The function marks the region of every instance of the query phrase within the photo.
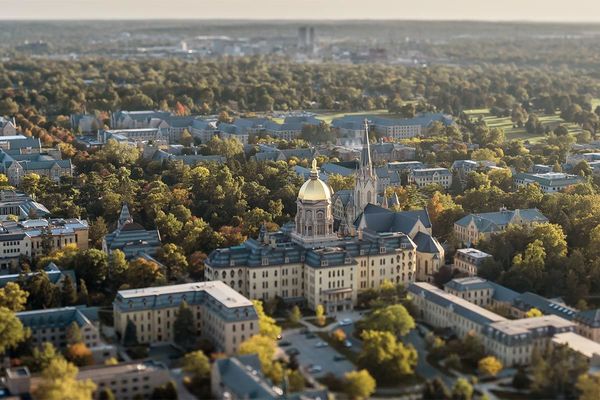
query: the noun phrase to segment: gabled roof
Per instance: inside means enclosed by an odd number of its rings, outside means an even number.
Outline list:
[[[442,247],[437,240],[430,235],[422,232],[418,232],[413,239],[417,247],[417,251],[424,253],[435,254],[443,252],[443,248]]]
[[[361,221],[364,221],[368,230],[379,232],[400,232],[408,234],[419,220],[427,229],[431,228],[431,222],[427,210],[394,211],[372,204],[368,204],[361,215],[357,219],[356,224],[357,228]]]
[[[582,324],[584,324],[593,328],[600,328],[600,309],[594,309],[592,310],[579,311],[574,317],[574,320]]]
[[[536,222],[541,223],[549,222],[548,220],[537,208],[530,209],[504,210],[494,212],[475,214],[470,214],[456,221],[455,224],[465,227],[469,225],[472,220],[475,224],[480,232],[492,232],[498,230],[500,226],[505,226],[512,222],[516,216],[528,223]]]

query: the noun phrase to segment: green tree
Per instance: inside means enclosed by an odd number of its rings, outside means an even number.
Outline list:
[[[29,293],[25,291],[20,288],[19,284],[12,282],[8,282],[5,287],[0,289],[0,306],[8,309],[14,312],[18,312],[24,310],[28,299]]]
[[[77,292],[73,281],[69,275],[67,275],[64,280],[62,284],[61,294],[62,302],[63,306],[71,306],[76,304],[78,299]]]
[[[165,384],[161,386],[155,388],[151,396],[151,400],[178,400],[178,395],[176,386],[173,381],[170,381]]]
[[[105,220],[101,215],[97,218],[91,223],[89,227],[89,231],[88,236],[89,234],[90,244],[95,248],[100,248],[104,237],[108,232],[108,228]]]
[[[0,307],[0,354],[5,353],[8,349],[13,348],[26,339],[29,333],[23,326],[21,322],[11,310],[5,307]]]
[[[281,327],[278,326],[273,318],[267,315],[264,310],[263,303],[259,300],[252,300],[258,316],[259,326],[259,331],[260,335],[267,337],[275,341],[280,334],[281,336]]]
[[[80,279],[78,287],[79,290],[77,303],[79,304],[86,305],[89,303],[89,296],[87,288],[87,286],[83,280],[84,279]]]
[[[131,347],[136,346],[139,344],[137,334],[137,329],[136,325],[132,320],[128,319],[127,321],[125,330],[123,338],[123,344],[128,347]]]
[[[155,286],[164,283],[166,280],[162,272],[160,267],[156,262],[150,261],[144,258],[139,257],[129,262],[127,270],[127,276],[126,281],[129,286],[133,288]]]
[[[305,381],[304,377],[298,369],[289,371],[287,375],[289,384],[289,391],[293,393],[303,391],[305,387]]]
[[[363,347],[358,358],[358,365],[362,368],[366,368],[378,381],[385,382],[393,382],[413,374],[417,361],[417,352],[411,345],[405,346],[401,343],[397,341],[395,336],[390,332],[368,331],[362,331]]]
[[[344,381],[345,391],[349,398],[358,400],[363,399],[367,399],[375,392],[376,386],[376,381],[367,370],[364,369],[359,371],[353,371],[349,372],[344,375]]]
[[[96,386],[91,380],[77,380],[78,370],[76,366],[63,359],[58,358],[51,361],[47,368],[42,371],[41,380],[34,392],[34,398],[44,400],[61,400],[65,399],[74,400],[87,400],[91,399]]]
[[[289,316],[288,318],[291,323],[296,324],[302,319],[302,314],[299,307],[296,305],[295,304],[289,314]]]
[[[440,378],[436,377],[436,378],[427,381],[424,386],[423,393],[423,400],[449,400],[451,397],[451,393]]]
[[[404,336],[411,330],[415,328],[415,324],[414,320],[403,305],[397,304],[378,309],[377,309],[367,316],[368,317],[359,323],[361,329],[390,332],[396,336]]]
[[[580,393],[579,400],[595,400],[600,398],[600,375],[596,374],[588,374],[586,373],[579,376],[576,386]]]
[[[205,354],[201,351],[195,351],[193,352],[187,353],[184,357],[182,365],[184,371],[192,376],[192,380],[199,383],[209,378],[211,369],[209,360]]]
[[[183,279],[188,269],[188,263],[182,249],[174,243],[167,243],[160,249],[157,255],[167,268],[168,279],[173,280]]]
[[[189,307],[186,301],[182,301],[179,307],[176,318],[173,324],[173,332],[176,343],[184,348],[191,348],[194,344],[196,340],[196,332],[194,318],[192,310]]]
[[[79,326],[77,322],[73,321],[69,326],[66,331],[66,340],[68,344],[73,345],[71,344],[82,343],[83,341],[83,335]]]
[[[33,363],[33,371],[41,371],[47,368],[53,360],[59,358],[63,358],[63,357],[50,342],[44,342],[41,347],[35,346],[32,351]]]
[[[471,384],[467,380],[463,378],[456,379],[456,381],[454,386],[452,390],[452,400],[470,400],[473,395],[473,388]]]
[[[100,389],[98,396],[99,400],[116,400],[116,398],[114,394],[110,388],[105,388],[107,387]]]

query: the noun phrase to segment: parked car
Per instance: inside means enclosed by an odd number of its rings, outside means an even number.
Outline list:
[[[350,348],[352,347],[352,343],[348,340],[346,339],[343,344],[345,348]]]
[[[308,371],[310,372],[308,373],[317,373],[322,372],[322,367],[319,365],[314,365],[310,367],[309,367]]]
[[[287,341],[282,341],[280,342],[279,343],[279,347],[286,347],[291,345],[291,342]]]
[[[341,326],[347,326],[352,324],[353,322],[353,320],[349,318],[346,318],[339,321],[338,325]]]
[[[315,344],[315,347],[320,348],[327,347],[328,345],[327,343],[323,341],[320,341]]]
[[[342,355],[335,355],[333,358],[333,360],[337,362],[346,360],[346,358]]]
[[[306,334],[306,338],[309,339],[313,339],[317,336],[314,333],[310,332]]]

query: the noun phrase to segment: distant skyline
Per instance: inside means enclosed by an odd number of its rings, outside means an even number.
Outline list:
[[[507,0],[491,2],[487,0],[304,0],[0,0],[0,20],[57,19],[255,19],[271,20],[276,19],[301,20],[310,19],[319,20],[369,19],[408,20],[469,20],[559,22],[600,22],[600,0]]]

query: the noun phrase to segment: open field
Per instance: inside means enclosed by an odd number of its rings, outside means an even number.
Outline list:
[[[506,140],[508,141],[516,139],[527,140],[532,143],[538,142],[544,138],[545,134],[530,134],[526,132],[525,128],[514,127],[510,117],[497,117],[490,115],[488,109],[477,109],[473,110],[465,110],[465,113],[472,118],[477,118],[481,115],[489,128],[502,128],[506,135]],[[581,129],[577,124],[565,122],[560,116],[558,112],[554,115],[545,115],[538,117],[544,126],[550,126],[552,129],[560,124],[565,125],[571,134],[578,133]]]

